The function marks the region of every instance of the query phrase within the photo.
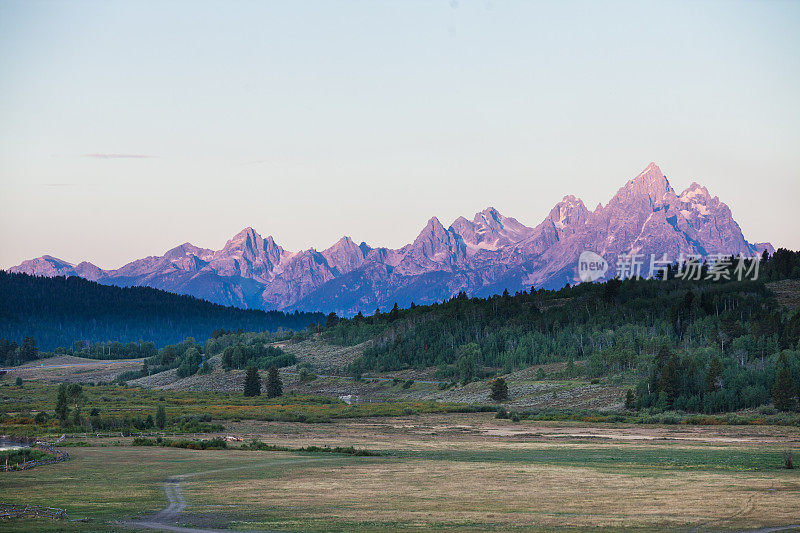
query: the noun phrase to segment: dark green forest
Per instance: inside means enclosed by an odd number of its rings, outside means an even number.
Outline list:
[[[375,339],[349,369],[356,377],[364,372],[436,367],[436,377],[464,382],[535,365],[567,362],[561,378],[624,376],[639,382],[632,394],[631,406],[713,413],[759,406],[784,396],[786,401],[775,401],[776,408],[795,409],[800,382],[800,312],[779,306],[767,282],[800,276],[800,253],[782,250],[761,263],[759,281],[712,280],[686,281],[674,278],[675,268],[662,280],[614,280],[601,284],[586,283],[553,291],[537,290],[472,299],[462,293],[444,303],[379,313],[344,320],[329,314],[323,336],[337,344],[352,344]]]
[[[272,367],[283,367],[295,364],[297,360],[295,356],[268,344],[292,337],[292,332],[280,333],[263,332],[259,333],[219,330],[213,332],[212,337],[202,344],[189,337],[178,343],[165,346],[144,361],[141,371],[132,371],[124,374],[118,378],[124,381],[177,368],[177,375],[182,378],[188,377],[198,373],[202,374],[212,372],[214,367],[207,361],[211,357],[222,353],[221,366],[225,371],[254,367],[266,370]]]
[[[153,349],[178,342],[188,337],[207,339],[219,328],[249,331],[276,331],[280,329],[303,329],[314,323],[324,322],[324,315],[317,313],[247,310],[215,304],[189,296],[178,295],[147,287],[119,287],[103,285],[77,277],[60,277],[46,278],[0,271],[0,336],[20,346],[26,337],[33,337],[39,350],[52,351],[58,347],[73,348],[94,355],[113,357],[120,353],[132,353],[124,345],[141,341],[154,344],[141,347],[143,356],[152,355]],[[91,349],[86,346],[106,342]],[[113,347],[106,341],[117,341]],[[75,341],[82,341],[77,347]]]

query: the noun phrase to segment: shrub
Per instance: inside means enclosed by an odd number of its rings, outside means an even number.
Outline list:
[[[163,442],[161,438],[157,439],[158,440],[142,437],[134,437],[132,442],[132,446],[160,446],[162,442]]]
[[[301,368],[299,371],[299,379],[302,383],[313,381],[318,377],[312,373],[306,368]]]
[[[782,456],[783,454],[784,468],[787,469],[792,469],[794,468],[793,463],[793,455],[791,450],[784,450]]]
[[[131,371],[127,371],[120,374],[117,378],[117,382],[124,385],[127,381],[137,379],[143,376],[140,371],[133,370]]]
[[[505,381],[501,376],[492,381],[491,391],[490,395],[492,400],[499,403],[507,400],[509,396],[508,391],[507,385]]]

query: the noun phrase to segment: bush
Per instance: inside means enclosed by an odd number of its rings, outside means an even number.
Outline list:
[[[124,385],[127,381],[137,379],[142,377],[141,372],[133,370],[131,371],[127,371],[120,374],[117,378],[117,382]]]
[[[157,446],[189,449],[198,450],[216,450],[228,448],[227,442],[223,439],[219,437],[207,440],[193,440],[185,439],[172,441],[168,439],[164,439],[160,437],[153,439],[142,437],[135,437],[132,442],[132,446]]]
[[[783,452],[784,468],[787,469],[792,469],[794,468],[793,463],[793,455],[791,450],[786,450]]]
[[[157,439],[153,439],[142,437],[134,437],[132,442],[132,446],[158,446],[162,445],[163,439],[159,438]]]
[[[404,382],[402,386],[403,389],[409,389],[413,386],[414,382],[413,380],[409,379]]]
[[[508,389],[507,385],[505,381],[501,376],[492,381],[490,396],[492,400],[499,403],[507,400],[509,396]]]
[[[309,369],[305,368],[301,368],[299,371],[299,381],[303,383],[313,381],[317,379],[317,376],[309,371]]]

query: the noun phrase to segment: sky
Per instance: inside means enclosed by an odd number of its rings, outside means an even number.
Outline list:
[[[655,160],[678,193],[696,180],[729,205],[747,240],[800,249],[800,18],[800,1],[605,2],[415,1],[156,2],[3,0],[0,4],[0,269],[46,253],[74,263],[87,259],[103,268],[116,268],[135,258],[160,254],[183,242],[216,249],[247,225],[290,250],[325,249],[345,234],[375,246],[399,247],[413,240],[432,215],[446,224],[491,206],[534,227],[564,195],[575,194],[592,209]]]

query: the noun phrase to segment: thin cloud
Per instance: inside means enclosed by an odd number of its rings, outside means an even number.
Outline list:
[[[134,154],[112,153],[93,153],[91,154],[84,154],[83,157],[97,159],[136,159],[155,158],[159,156],[141,154]]]

